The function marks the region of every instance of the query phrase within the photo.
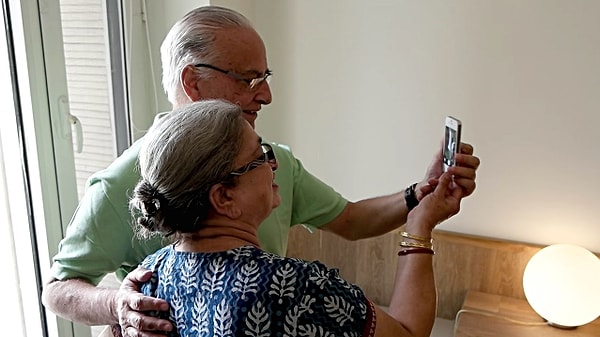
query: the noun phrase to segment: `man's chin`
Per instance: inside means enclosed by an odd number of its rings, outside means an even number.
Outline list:
[[[243,114],[244,119],[247,120],[252,127],[255,128],[255,120],[257,119],[258,115],[258,113],[256,112],[250,112],[244,111]]]
[[[278,195],[273,201],[273,206],[272,208],[274,209],[278,207],[281,203],[281,199]]]

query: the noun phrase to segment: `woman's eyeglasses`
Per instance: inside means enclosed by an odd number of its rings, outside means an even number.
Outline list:
[[[266,143],[262,143],[261,145],[263,153],[256,159],[241,167],[231,172],[229,175],[240,176],[265,163],[273,164],[277,163],[275,155],[271,145]]]

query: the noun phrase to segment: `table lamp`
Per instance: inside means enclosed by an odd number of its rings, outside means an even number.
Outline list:
[[[600,316],[600,258],[584,248],[569,244],[554,244],[546,247],[537,252],[529,261],[525,268],[523,276],[523,285],[525,296],[531,307],[552,326],[567,329],[571,329],[589,323]]]

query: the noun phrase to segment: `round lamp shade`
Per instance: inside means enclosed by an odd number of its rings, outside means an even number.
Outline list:
[[[568,244],[555,244],[542,249],[531,258],[525,269],[523,277],[523,284],[525,295],[532,308],[552,325],[562,327],[574,327],[586,324],[600,316],[600,259],[584,248]]]

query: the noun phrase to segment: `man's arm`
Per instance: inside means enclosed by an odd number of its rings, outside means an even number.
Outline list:
[[[406,204],[404,191],[390,195],[366,199],[356,202],[349,202],[342,212],[333,220],[320,228],[335,233],[349,240],[355,240],[383,235],[405,224],[409,210]],[[473,156],[473,147],[469,144],[461,143],[460,153],[456,154],[456,165],[447,170],[453,175],[455,187],[462,189],[462,195],[467,196],[473,193],[476,186],[475,181],[476,171],[480,163],[479,158]],[[415,190],[417,199],[421,200],[434,189],[442,173],[442,149],[440,148],[436,153],[428,169],[424,180],[418,183]]]
[[[173,327],[169,321],[149,316],[142,315],[140,312],[153,310],[162,311],[168,310],[168,304],[164,300],[141,295],[139,285],[151,278],[151,271],[139,268],[130,273],[124,280],[120,288],[116,289],[97,287],[83,279],[76,278],[64,280],[53,279],[45,285],[42,294],[42,301],[45,306],[60,317],[88,325],[108,325],[121,324],[124,336],[137,336],[137,332],[144,332],[139,336],[160,336],[150,331],[171,331]]]
[[[348,240],[355,240],[382,235],[397,228],[405,223],[408,212],[404,199],[404,192],[386,196],[362,200],[355,203],[349,201],[341,214],[337,216],[334,220],[320,228],[334,233]]]
[[[118,323],[116,312],[113,308],[116,308],[115,301],[118,289],[105,288],[97,287],[82,279],[75,278],[62,281],[54,278],[44,286],[42,294],[42,301],[45,306],[60,317],[88,325],[109,325]]]

